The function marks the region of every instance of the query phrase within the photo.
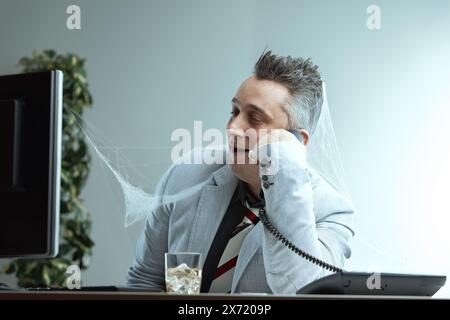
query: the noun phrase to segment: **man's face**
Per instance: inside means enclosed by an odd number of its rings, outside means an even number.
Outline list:
[[[269,131],[272,129],[288,129],[288,117],[282,106],[289,104],[290,95],[288,89],[281,84],[268,80],[260,80],[253,76],[243,82],[232,100],[232,110],[230,119],[227,125],[228,139],[230,143],[229,148],[235,159],[245,159],[245,163],[249,163],[248,156],[248,152],[258,140],[259,134],[258,130],[263,129]],[[240,179],[248,183],[259,181],[257,165],[243,164],[231,164],[231,168]],[[251,132],[256,134],[255,139],[250,139],[244,133]]]

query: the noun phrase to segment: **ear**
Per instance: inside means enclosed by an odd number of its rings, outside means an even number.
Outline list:
[[[303,143],[305,146],[308,145],[309,141],[309,135],[308,131],[304,129],[299,129],[301,130],[298,130],[303,137]]]

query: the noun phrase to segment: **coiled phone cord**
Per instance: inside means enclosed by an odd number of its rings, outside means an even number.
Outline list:
[[[300,249],[282,235],[272,224],[267,218],[265,208],[259,208],[259,217],[262,223],[275,238],[279,240],[291,250],[300,256],[313,263],[325,269],[335,273],[339,273],[343,271],[342,269],[328,263],[315,257]]]

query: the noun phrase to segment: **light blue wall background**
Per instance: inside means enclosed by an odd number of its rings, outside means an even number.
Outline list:
[[[449,86],[450,82],[450,2],[444,0],[420,1],[298,1],[236,1],[104,1],[49,1],[0,0],[0,74],[14,73],[19,58],[37,49],[53,48],[60,52],[75,52],[87,58],[88,77],[94,98],[94,108],[86,113],[86,119],[108,138],[110,144],[129,148],[123,151],[143,166],[149,185],[155,182],[167,164],[168,149],[148,149],[171,146],[170,134],[174,128],[192,128],[194,120],[203,120],[205,128],[224,128],[229,112],[229,101],[242,80],[248,76],[257,58],[266,45],[279,54],[310,57],[318,64],[327,83],[329,102],[350,186],[358,212],[358,237],[353,241],[354,253],[348,269],[450,274],[449,208],[447,191],[450,178]],[[134,243],[138,229],[123,230],[123,216],[110,177],[95,156],[91,176],[83,194],[86,204],[93,216],[93,236],[96,243],[91,267],[83,274],[83,284],[121,284],[132,260]],[[70,4],[80,5],[82,12],[82,31],[68,31],[65,26],[65,9]],[[371,3],[381,7],[381,30],[371,31],[366,28],[366,9]],[[439,294],[450,296],[449,286]],[[0,276],[0,281],[13,282],[11,278]]]

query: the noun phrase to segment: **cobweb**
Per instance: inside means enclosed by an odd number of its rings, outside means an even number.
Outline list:
[[[124,223],[126,228],[140,221],[145,220],[148,215],[157,208],[168,204],[176,202],[191,196],[201,190],[208,180],[203,181],[198,184],[182,190],[174,194],[162,194],[162,183],[165,179],[167,173],[157,180],[158,182],[153,190],[145,190],[154,185],[154,180],[150,181],[148,172],[143,172],[138,168],[148,168],[156,161],[150,157],[163,149],[170,149],[170,146],[164,147],[152,147],[138,148],[116,147],[106,139],[102,133],[91,124],[72,111],[69,112],[75,117],[77,124],[94,152],[94,156],[98,157],[102,166],[104,166],[113,176],[120,187],[121,195],[119,195],[115,192],[115,199],[123,209]],[[137,163],[130,160],[125,153],[134,154],[141,159]],[[167,161],[160,161],[160,164],[172,165]],[[124,202],[120,203],[120,199]]]

